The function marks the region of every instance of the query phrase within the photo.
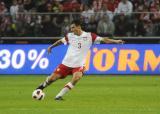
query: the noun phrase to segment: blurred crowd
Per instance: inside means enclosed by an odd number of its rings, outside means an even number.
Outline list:
[[[160,36],[160,0],[0,0],[0,37],[4,36],[8,37],[12,36],[25,37],[42,37],[63,36],[70,30],[69,26],[71,21],[75,19],[79,19],[82,21],[83,29],[86,31],[94,32],[102,36],[156,36]]]

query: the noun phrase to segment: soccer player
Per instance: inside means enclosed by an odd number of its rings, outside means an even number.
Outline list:
[[[71,33],[69,33],[63,38],[57,41],[50,46],[48,48],[48,53],[51,53],[51,49],[63,43],[69,45],[65,56],[62,62],[49,77],[47,77],[45,81],[39,86],[35,89],[40,89],[42,90],[52,83],[59,79],[62,79],[66,77],[67,75],[72,74],[73,76],[70,82],[68,82],[60,92],[56,95],[55,100],[63,100],[63,95],[65,94],[75,86],[78,81],[82,78],[84,70],[84,65],[87,53],[94,42],[98,42],[111,43],[121,44],[125,41],[119,40],[115,40],[107,38],[103,38],[98,36],[94,33],[86,32],[82,30],[80,21],[78,20],[74,20],[71,24]]]

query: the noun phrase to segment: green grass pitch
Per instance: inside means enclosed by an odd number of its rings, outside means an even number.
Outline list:
[[[60,90],[72,77],[68,77],[63,80],[59,80],[44,90],[46,96],[43,101],[37,101],[31,98],[32,91],[45,79],[45,76],[41,76],[37,75],[35,76],[31,75],[25,76],[4,76],[0,75],[0,114],[160,114],[160,77],[158,76],[114,76],[84,76],[74,89],[64,96],[65,101],[55,101],[54,98],[55,96]]]

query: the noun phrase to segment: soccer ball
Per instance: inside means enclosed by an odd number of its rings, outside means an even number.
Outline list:
[[[32,94],[32,98],[38,100],[43,100],[45,96],[45,94],[41,89],[37,89],[35,90],[34,90]]]

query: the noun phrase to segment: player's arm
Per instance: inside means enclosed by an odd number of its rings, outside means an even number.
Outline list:
[[[108,37],[102,37],[98,36],[94,33],[91,33],[92,39],[93,42],[96,43],[104,42],[105,43],[112,43],[119,44],[123,44],[125,42],[122,40],[115,40]]]
[[[63,39],[58,40],[54,43],[48,47],[48,50],[47,48],[48,53],[51,53],[52,48],[53,48],[62,44],[65,44],[65,38],[61,38]]]
[[[119,44],[123,44],[125,42],[122,40],[117,40],[111,39],[107,37],[103,38],[100,40],[105,43],[112,43]]]

